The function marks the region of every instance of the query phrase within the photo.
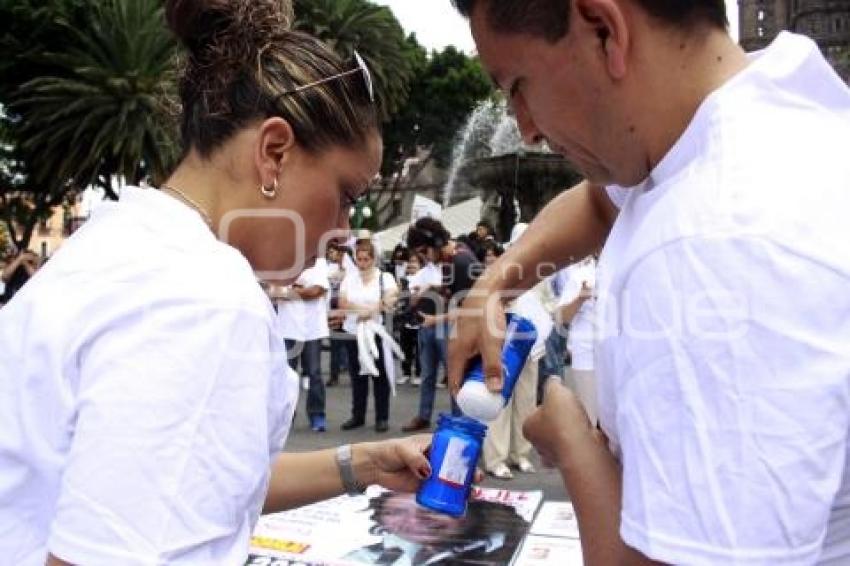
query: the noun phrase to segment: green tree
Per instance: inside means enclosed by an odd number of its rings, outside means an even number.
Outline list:
[[[51,61],[42,55],[47,52],[61,51],[68,41],[68,36],[58,22],[82,23],[87,0],[0,0],[0,50],[4,55],[0,60],[0,220],[12,244],[19,248],[25,248],[37,223],[49,216],[51,207],[61,203],[69,187],[55,179],[40,185],[32,173],[37,167],[38,155],[28,156],[19,143],[20,131],[26,117],[9,109],[9,104],[17,94],[22,84],[35,78],[56,71]]]
[[[85,24],[81,29],[64,23],[70,42],[64,52],[46,54],[57,69],[53,74],[36,78],[23,84],[12,107],[26,117],[21,132],[21,144],[26,151],[42,155],[38,174],[73,180],[82,185],[98,183],[111,193],[111,177],[117,175],[135,184],[148,175],[161,179],[167,174],[177,157],[176,133],[166,101],[173,98],[176,81],[174,63],[176,43],[164,24],[163,9],[159,0],[107,0],[92,4]]]
[[[37,223],[50,214],[52,208],[69,200],[86,185],[97,182],[113,199],[112,178],[119,175],[134,183],[147,174],[156,178],[165,174],[177,156],[176,132],[166,103],[174,89],[173,61],[177,46],[165,27],[160,0],[0,0],[0,46],[5,54],[0,66],[0,103],[6,111],[0,116],[3,138],[0,172],[0,213],[17,247],[26,247]]]
[[[471,57],[451,46],[438,52],[434,51],[428,56],[423,48],[418,45],[414,36],[409,36],[408,52],[414,52],[413,60],[416,73],[407,102],[384,128],[383,196],[378,205],[379,214],[383,215],[404,185],[415,185],[417,176],[433,159],[441,168],[450,165],[452,149],[458,133],[472,110],[482,101],[495,95],[492,85],[477,58]],[[406,161],[417,154],[421,157],[419,165],[404,178],[400,174]]]
[[[459,51],[452,45],[439,52],[433,51],[411,85],[411,93],[407,103],[385,128],[385,143],[394,154],[384,166],[394,169],[398,168],[397,161],[411,156],[420,148],[426,148],[441,167],[448,165],[455,136],[473,109],[482,101],[494,95],[493,88],[478,60]]]
[[[375,5],[365,0],[295,0],[296,23],[295,28],[318,37],[329,45],[344,59],[352,59],[355,49],[365,59],[373,77],[377,102],[383,119],[387,119],[398,111],[406,100],[414,70],[409,51],[410,47],[406,41],[402,28],[389,8]]]

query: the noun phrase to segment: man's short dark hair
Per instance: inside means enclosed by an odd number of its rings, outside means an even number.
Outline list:
[[[486,4],[488,22],[495,31],[507,33],[521,33],[541,37],[553,43],[563,38],[569,28],[570,0],[452,0],[453,4],[463,16],[469,17],[477,5]],[[661,21],[687,27],[699,22],[707,22],[716,27],[726,29],[728,25],[724,0],[637,0],[638,4],[650,15]]]
[[[441,248],[447,244],[452,237],[440,221],[429,217],[424,217],[419,219],[409,228],[407,236],[407,244],[409,248],[414,249],[424,246],[436,248]]]

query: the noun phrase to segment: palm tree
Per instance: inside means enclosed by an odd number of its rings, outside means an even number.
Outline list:
[[[395,113],[406,101],[410,83],[414,73],[414,64],[410,55],[410,45],[406,42],[403,30],[389,8],[375,5],[365,0],[295,0],[296,18],[295,27],[319,38],[328,44],[344,59],[352,59],[354,50],[359,52],[365,60],[373,76],[377,100],[382,116],[385,120]]]
[[[176,129],[168,101],[174,99],[176,43],[164,24],[163,9],[159,0],[104,0],[91,3],[89,22],[83,27],[64,26],[71,39],[66,52],[48,55],[55,72],[23,84],[13,106],[24,117],[20,142],[27,153],[38,157],[37,174],[43,179],[70,180],[82,186],[96,182],[112,195],[111,178],[116,174],[134,183],[149,174],[158,180],[167,173],[177,157]]]

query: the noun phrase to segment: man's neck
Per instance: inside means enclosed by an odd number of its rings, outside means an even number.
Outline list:
[[[644,120],[643,130],[647,173],[665,156],[687,128],[700,106],[710,94],[722,86],[746,67],[748,62],[745,52],[722,30],[709,30],[704,32],[687,35],[676,33],[654,41],[641,55],[646,64],[640,71],[644,77],[643,91],[649,95],[640,98],[638,113]]]

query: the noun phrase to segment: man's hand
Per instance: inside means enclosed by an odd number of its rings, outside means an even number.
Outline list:
[[[543,404],[527,418],[523,426],[523,434],[535,447],[545,462],[561,469],[570,457],[570,452],[585,441],[604,442],[604,436],[592,427],[585,410],[577,396],[556,379],[550,379],[546,386]]]
[[[437,323],[437,316],[424,313],[420,313],[421,322],[421,326],[427,328],[434,327]]]
[[[431,435],[418,435],[409,437],[378,442],[362,443],[353,446],[356,470],[357,453],[361,452],[367,462],[362,476],[357,477],[364,485],[377,484],[394,491],[413,492],[419,488],[420,483],[429,477],[431,473],[430,463],[426,455],[431,443]]]
[[[505,312],[499,293],[489,290],[484,281],[480,279],[468,294],[459,310],[454,329],[454,333],[449,343],[448,364],[448,381],[450,390],[453,397],[458,394],[468,362],[477,354],[481,353],[483,371],[487,387],[492,391],[501,391],[503,383],[503,374],[501,356],[504,341],[505,325]]]

